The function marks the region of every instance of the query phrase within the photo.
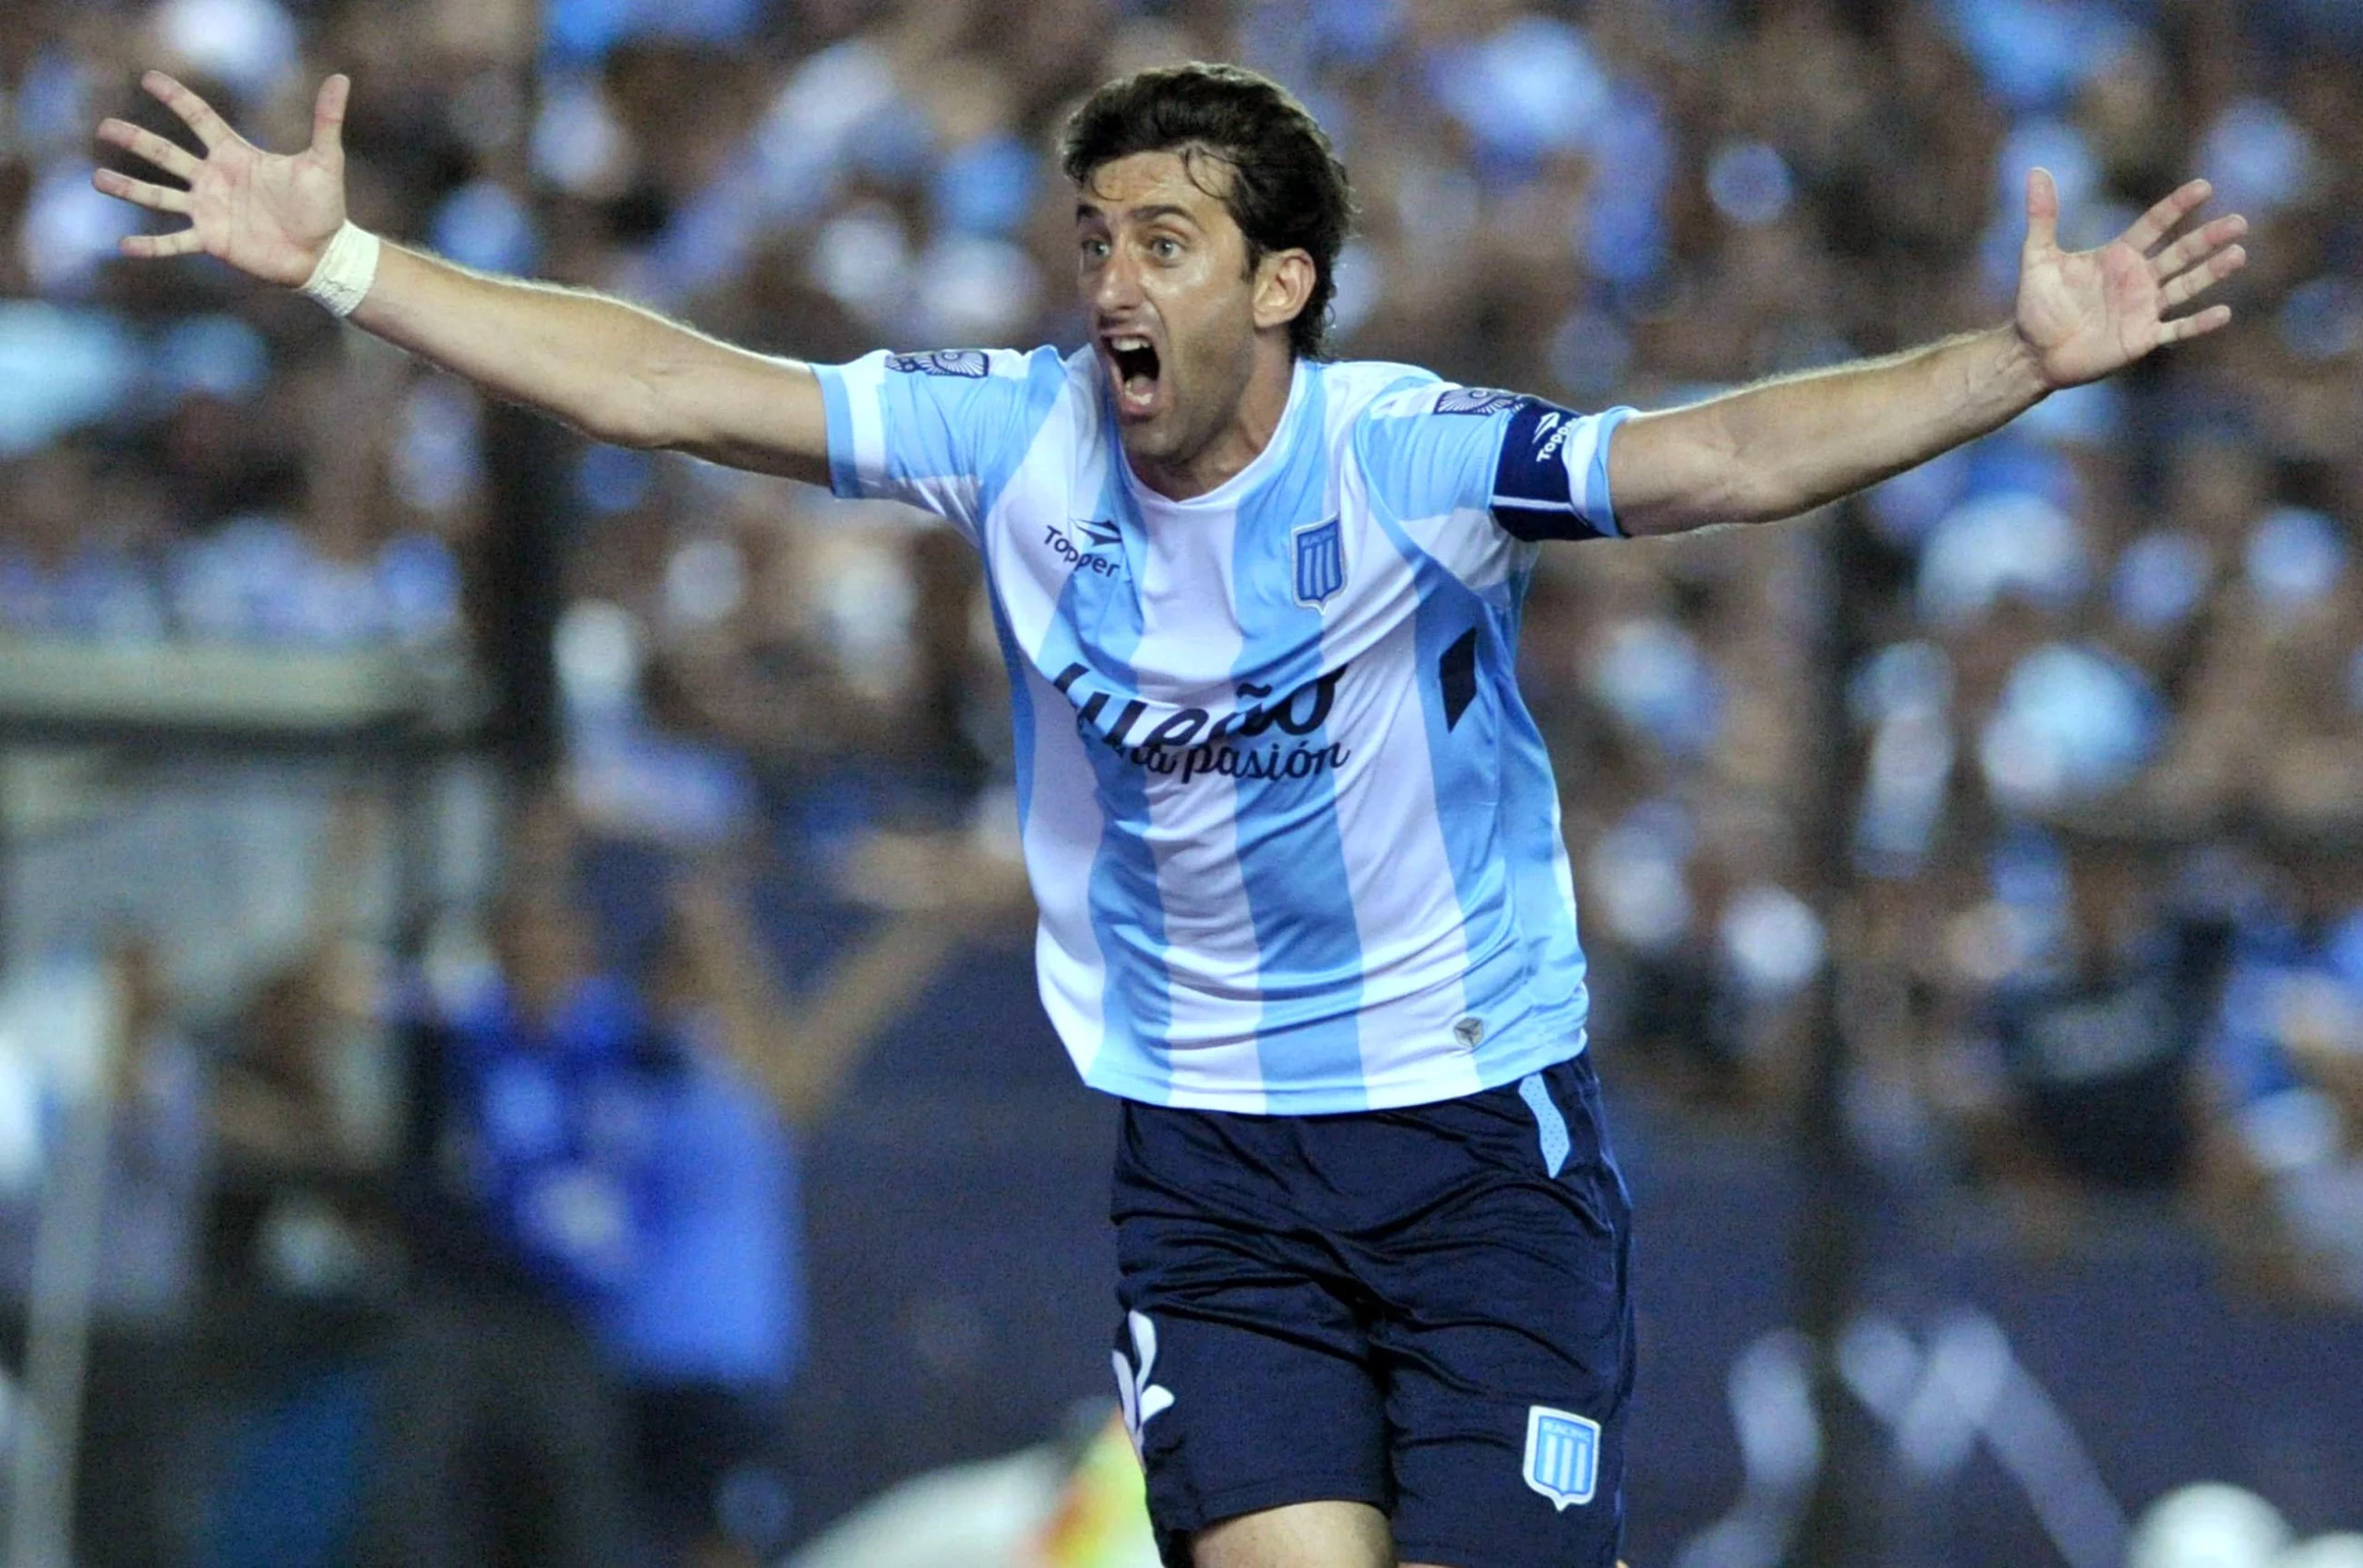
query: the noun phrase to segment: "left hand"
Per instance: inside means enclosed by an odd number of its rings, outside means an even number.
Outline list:
[[[2015,328],[2046,386],[2055,389],[2094,380],[2121,369],[2159,346],[2215,331],[2231,320],[2231,309],[2223,304],[2170,319],[2166,314],[2239,269],[2248,258],[2243,247],[2233,242],[2247,232],[2247,221],[2237,214],[2213,220],[2152,254],[2212,193],[2208,181],[2191,180],[2152,208],[2114,241],[2093,251],[2065,252],[2057,244],[2058,194],[2048,172],[2035,168],[2028,178],[2026,235],[2015,313]]]

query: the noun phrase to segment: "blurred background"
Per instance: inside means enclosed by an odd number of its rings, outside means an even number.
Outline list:
[[[1197,56],[1248,62],[1300,92],[1341,146],[1362,212],[1340,269],[1337,347],[1587,406],[1660,403],[2001,319],[2015,271],[2025,169],[2055,172],[2071,245],[2100,243],[2191,172],[2255,223],[2234,329],[2044,405],[2009,429],[1817,518],[1747,533],[1548,552],[1528,616],[1521,679],[1557,756],[1615,1132],[1639,1208],[1643,1367],[1627,1500],[1634,1563],[2353,1568],[2363,1515],[2363,5],[2343,0],[13,0],[0,14],[0,1425],[8,1564],[772,1563],[851,1568],[1146,1563],[1129,1451],[1109,1437],[1110,1107],[1078,1087],[1034,999],[1000,666],[967,547],[916,513],[579,441],[207,263],[114,260],[140,215],[89,188],[100,117],[179,129],[135,88],[141,67],[174,69],[265,147],[298,146],[319,77],[351,72],[354,216],[466,263],[618,291],[746,344],[826,362],[877,348],[1079,342],[1066,195],[1048,150],[1066,109],[1110,74]]]

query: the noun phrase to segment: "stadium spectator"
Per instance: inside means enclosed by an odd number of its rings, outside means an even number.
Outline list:
[[[641,1531],[628,1489],[626,1415],[594,1340],[594,1314],[635,1266],[646,1130],[634,1076],[651,1044],[647,1016],[629,987],[598,970],[588,928],[563,882],[525,880],[506,895],[489,923],[495,966],[416,1032],[412,1149],[417,1219],[410,1229],[415,1285],[400,1305],[363,1541],[366,1561],[402,1564],[504,1562],[601,1565],[642,1561]]]
[[[2363,875],[2352,855],[2307,846],[2241,878],[2230,966],[2208,1045],[2209,1102],[2216,1116],[2206,1165],[2208,1211],[2228,1252],[2262,1282],[2328,1300],[2363,1301],[2363,1231],[2357,1227],[2358,1195],[2363,1190]]]
[[[711,861],[677,874],[648,988],[663,1045],[641,1080],[649,1123],[640,1258],[604,1316],[606,1333],[633,1392],[641,1480],[661,1543],[695,1568],[726,1568],[776,1559],[794,1516],[794,1459],[786,1437],[786,1390],[805,1353],[800,1203],[795,1146],[830,1110],[879,1027],[911,1005],[954,953],[956,934],[1024,907],[1016,871],[949,844],[887,839],[867,852],[861,880],[893,913],[801,994],[786,989],[756,927],[744,877]]]
[[[692,884],[678,895],[650,982],[662,1053],[642,1067],[641,1088],[648,1121],[642,1237],[633,1270],[603,1313],[605,1330],[631,1393],[637,1469],[653,1527],[668,1560],[697,1568],[739,1568],[773,1560],[786,1541],[793,1507],[793,1466],[785,1434],[786,1391],[804,1353],[806,1334],[798,1177],[790,1123],[743,1065],[749,1052],[794,1054],[796,1020],[778,1005],[779,989],[748,932],[736,890]],[[786,1102],[797,1112],[815,1107],[802,1098]]]

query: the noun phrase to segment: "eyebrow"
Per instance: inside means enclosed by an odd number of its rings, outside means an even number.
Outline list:
[[[1196,226],[1196,219],[1187,209],[1175,204],[1154,204],[1126,209],[1125,215],[1136,221],[1149,221],[1163,218],[1177,218]],[[1078,203],[1074,214],[1078,221],[1095,217],[1104,219],[1108,214],[1095,203],[1084,201]]]

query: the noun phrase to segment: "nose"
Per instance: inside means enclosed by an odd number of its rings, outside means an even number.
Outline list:
[[[1089,278],[1087,289],[1090,304],[1102,317],[1117,315],[1137,305],[1142,299],[1138,267],[1119,246],[1105,259]]]

